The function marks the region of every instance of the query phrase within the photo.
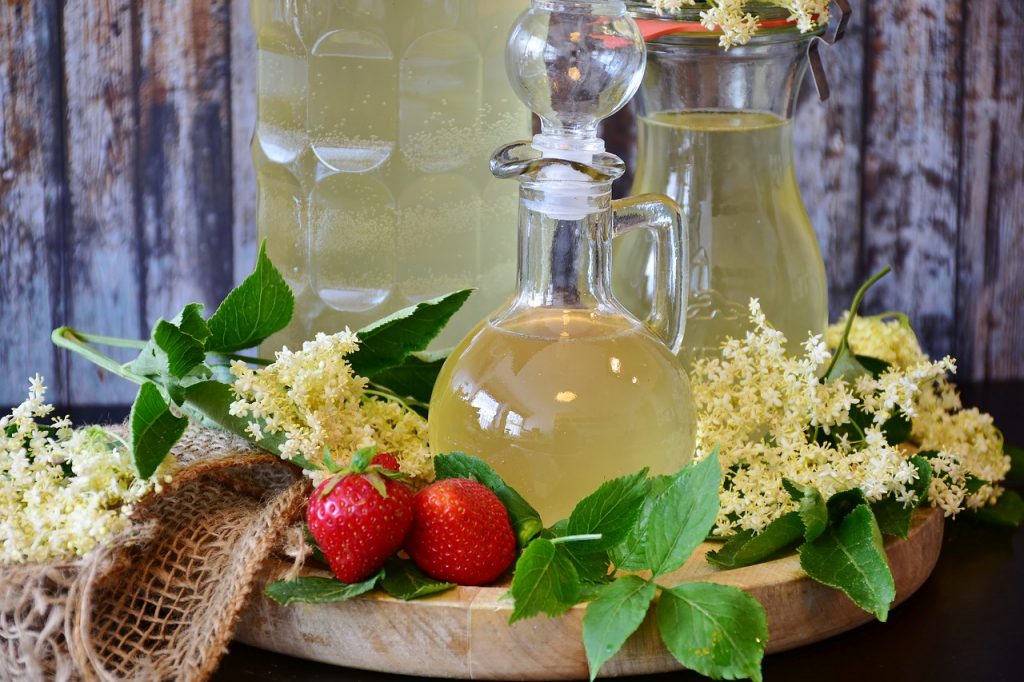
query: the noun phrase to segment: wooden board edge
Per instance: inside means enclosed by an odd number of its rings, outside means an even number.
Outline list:
[[[501,598],[507,589],[503,587],[464,588],[408,603],[378,593],[339,604],[278,606],[258,593],[251,598],[236,634],[237,641],[280,653],[348,667],[410,675],[472,679],[580,679],[588,677],[581,636],[584,604],[557,619],[538,618],[507,625],[511,604]],[[770,626],[769,654],[816,642],[862,625],[874,618],[854,605],[843,593],[819,584],[800,574],[796,555],[733,571],[711,571],[685,580],[704,580],[743,587],[765,604]],[[944,517],[937,509],[917,513],[906,541],[890,539],[886,545],[897,588],[896,604],[902,603],[924,583],[940,556]],[[650,617],[601,672],[608,677],[673,671],[683,669],[664,649]],[[264,570],[263,581],[284,565],[273,564]],[[347,629],[335,626],[341,619],[353,626]],[[697,555],[699,570],[703,571],[703,555]],[[821,620],[822,612],[830,615],[827,623]]]

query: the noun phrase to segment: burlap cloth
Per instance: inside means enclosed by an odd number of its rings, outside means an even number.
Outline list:
[[[130,529],[79,560],[0,567],[0,680],[204,680],[212,674],[230,642],[239,614],[256,582],[259,569],[301,515],[309,488],[297,469],[226,434],[202,429],[190,429],[173,451],[184,466],[159,495],[153,494],[137,506]]]

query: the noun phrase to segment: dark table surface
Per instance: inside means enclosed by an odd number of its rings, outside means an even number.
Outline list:
[[[947,523],[942,553],[933,575],[911,598],[891,612],[887,623],[873,622],[849,632],[815,644],[766,657],[763,666],[765,681],[884,681],[949,680],[1024,681],[1024,532],[981,526],[962,520]],[[381,682],[404,680],[408,677],[341,668],[288,657],[233,643],[213,680],[220,682],[239,680]],[[1024,382],[963,385],[964,402],[992,413],[1009,443],[1024,445]],[[74,409],[73,414],[78,421],[106,421],[123,419],[126,408]],[[693,673],[671,673],[627,680],[704,680]]]

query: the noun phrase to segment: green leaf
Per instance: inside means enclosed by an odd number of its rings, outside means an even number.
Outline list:
[[[129,417],[132,434],[132,451],[135,465],[140,478],[147,479],[153,474],[169,453],[171,449],[180,438],[188,424],[188,419],[176,416],[172,413],[156,385],[151,382],[146,382],[140,386]]]
[[[860,376],[872,373],[857,358],[849,346],[849,336],[853,322],[856,317],[862,299],[870,287],[891,271],[891,268],[887,266],[867,280],[856,293],[849,309],[849,315],[842,335],[833,355],[831,362],[824,374],[822,381],[828,384],[842,378],[850,383]]]
[[[871,376],[876,379],[886,372],[891,368],[891,364],[883,360],[869,356],[855,355],[855,359],[866,369],[870,372]]]
[[[909,505],[905,505],[891,495],[870,505],[882,534],[906,538],[908,534],[910,525],[914,511],[920,502],[926,499],[927,491],[931,481],[931,467],[927,459],[919,456],[912,456],[909,461],[917,468],[918,477],[913,486],[915,498]]]
[[[784,477],[783,486],[791,496],[799,505],[799,515],[803,525],[805,539],[810,542],[817,538],[825,529],[828,523],[828,508],[819,491],[811,486],[804,486]]]
[[[930,487],[933,476],[933,469],[928,459],[920,454],[915,454],[908,459],[916,467],[919,476],[913,485],[919,504],[924,504],[927,500],[927,494]]]
[[[762,679],[761,664],[768,635],[767,619],[764,609],[756,599],[739,589],[731,586],[697,582],[683,584],[670,589],[662,589],[656,611],[659,631],[666,647],[683,666],[715,679],[735,679],[750,678],[756,682]]]
[[[202,315],[204,307],[201,303],[188,303],[176,317],[171,320],[171,324],[177,326],[181,331],[204,344],[211,334],[209,327]]]
[[[649,486],[646,468],[634,474],[606,481],[594,492],[576,504],[569,517],[566,529],[566,535],[601,534],[601,540],[586,541],[586,550],[606,550],[622,542],[626,537],[636,520],[644,503]]]
[[[1019,527],[1024,520],[1024,499],[1014,490],[1005,490],[994,505],[991,505],[969,513],[969,518],[990,525],[1014,528]]]
[[[805,526],[799,513],[794,511],[783,515],[771,523],[760,533],[756,535],[751,530],[744,530],[731,537],[718,551],[707,553],[706,558],[712,564],[726,569],[730,569],[759,563],[789,548],[794,547],[805,535]]]
[[[916,505],[912,504],[906,506],[891,495],[871,504],[871,509],[880,530],[883,534],[907,539],[910,524]]]
[[[205,361],[205,342],[210,334],[208,326],[202,317],[203,305],[196,303],[192,303],[185,306],[180,313],[170,321],[159,319],[151,331],[151,337],[140,351],[137,357],[125,366],[135,374],[156,379],[161,383],[168,384],[167,377],[183,378],[192,373]],[[209,371],[204,370],[201,374],[209,375]]]
[[[136,375],[155,379],[161,381],[163,377],[171,375],[167,356],[152,337],[140,351],[136,358],[125,364],[125,368]]]
[[[153,340],[166,355],[169,375],[180,379],[205,361],[205,350],[203,342],[186,333],[174,325],[164,320],[158,320],[153,332]]]
[[[901,410],[897,410],[892,416],[883,423],[881,429],[889,445],[896,446],[909,441],[911,437],[912,429],[912,422],[905,416]]]
[[[842,350],[838,350],[829,370],[825,376],[825,380],[829,383],[842,379],[851,385],[858,377],[869,374],[871,372],[866,368],[857,360],[855,356],[846,345]]]
[[[184,403],[181,408],[193,420],[206,426],[224,430],[251,441],[252,437],[246,429],[250,419],[230,415],[230,404],[236,399],[229,385],[214,381],[203,381],[184,388]],[[254,444],[272,454],[279,454],[282,436],[278,435],[269,435]],[[262,427],[263,420],[256,420]]]
[[[578,576],[562,545],[556,545],[543,537],[531,541],[517,561],[510,590],[515,602],[514,609],[509,619],[510,623],[542,613],[554,618],[568,611],[578,601],[580,586]]]
[[[984,486],[989,482],[972,474],[967,474],[965,477],[965,481],[964,488],[968,494],[976,494]]]
[[[827,506],[829,519],[832,524],[837,524],[843,520],[847,514],[862,505],[868,505],[867,499],[862,491],[858,488],[853,488],[835,494],[827,500]]]
[[[288,581],[277,581],[267,586],[264,593],[274,601],[285,606],[296,602],[317,603],[328,603],[345,601],[372,590],[381,577],[380,573],[362,582],[349,584],[343,583],[333,578],[314,576],[301,577]]]
[[[629,637],[642,623],[656,592],[655,584],[633,575],[625,575],[599,590],[595,599],[588,605],[583,620],[583,639],[590,671],[590,679],[594,680],[603,665],[618,652]]]
[[[434,462],[436,480],[451,478],[468,478],[479,482],[496,494],[508,511],[513,529],[516,531],[519,547],[523,547],[543,529],[543,524],[537,511],[516,491],[505,483],[501,477],[485,462],[479,458],[463,453],[453,452],[436,456]]]
[[[292,318],[294,306],[294,296],[282,276],[266,255],[266,241],[260,244],[255,270],[237,287],[230,292],[208,321],[210,336],[206,344],[207,350],[218,352],[233,352],[256,346],[268,337],[286,326]]]
[[[884,622],[887,618],[889,608],[895,597],[895,587],[884,550],[881,533],[870,508],[863,503],[845,515],[838,527],[830,526],[823,535],[813,542],[806,543],[799,549],[801,567],[813,579],[823,584],[842,590],[861,608],[876,615],[879,620]]]
[[[439,373],[450,351],[443,351],[427,351],[409,354],[398,365],[383,370],[368,377],[373,383],[384,387],[400,397],[425,404],[429,404],[433,388]]]
[[[701,461],[683,468],[669,487],[660,494],[654,502],[647,524],[647,538],[646,553],[648,566],[654,577],[673,571],[683,564],[708,534],[714,524],[719,508],[718,494],[721,478],[717,447],[711,454]]]
[[[587,551],[584,546],[589,543],[581,541],[562,544],[558,545],[563,548],[567,556],[572,563],[581,582],[599,584],[607,583],[610,577],[611,562],[607,550]]]
[[[638,571],[647,569],[646,545],[647,541],[647,524],[654,503],[658,496],[668,488],[674,480],[674,476],[665,475],[652,477],[649,481],[648,491],[640,512],[624,542],[611,549],[609,553],[612,561],[618,570],[627,571]]]
[[[1024,450],[1004,444],[1004,453],[1011,458],[1011,467],[1006,478],[1011,481],[1020,481],[1024,480]]]
[[[313,558],[326,566],[328,563],[319,546],[316,540],[313,536],[307,524],[304,523],[303,525],[306,542],[311,548]]]
[[[424,574],[413,562],[393,557],[385,564],[383,578],[379,586],[388,594],[396,598],[404,600],[410,600],[433,594],[444,592],[457,586],[453,583],[438,581]]]
[[[354,372],[360,376],[371,377],[385,370],[402,365],[406,357],[415,352],[424,351],[471,294],[472,290],[466,289],[425,301],[397,312],[358,331],[357,335],[361,341],[360,348],[347,358]]]

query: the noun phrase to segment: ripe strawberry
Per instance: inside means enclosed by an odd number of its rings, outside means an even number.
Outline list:
[[[466,479],[445,479],[429,485],[416,494],[414,501],[415,520],[404,547],[417,565],[428,575],[438,580],[453,582],[463,585],[479,585],[491,582],[506,570],[515,557],[516,539],[506,509],[494,493],[480,483]]]
[[[350,468],[328,479],[315,490],[307,504],[307,521],[310,531],[337,578],[346,583],[358,582],[376,573],[388,558],[400,549],[413,521],[413,492],[408,485],[387,476],[388,463],[367,465],[368,456],[357,453]]]
[[[399,464],[397,459],[392,453],[380,453],[373,456],[371,461],[371,465],[376,465],[392,471],[399,471]]]

